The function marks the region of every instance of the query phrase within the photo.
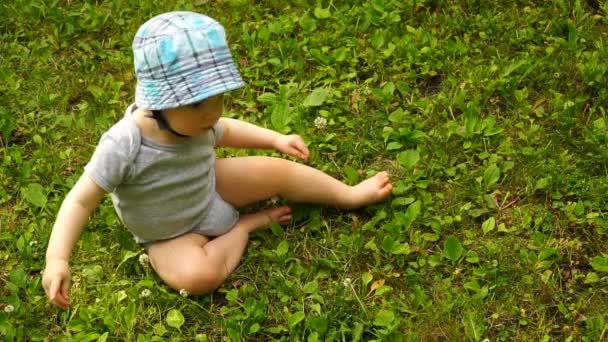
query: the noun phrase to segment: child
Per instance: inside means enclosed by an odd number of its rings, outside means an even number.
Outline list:
[[[74,245],[87,221],[106,193],[110,193],[117,213],[125,225],[147,250],[153,270],[172,288],[195,294],[207,293],[217,288],[236,267],[246,247],[249,234],[274,222],[287,225],[291,219],[290,207],[282,206],[239,217],[237,209],[277,195],[292,201],[333,205],[343,208],[355,208],[383,200],[393,191],[387,172],[382,172],[352,187],[308,166],[279,158],[263,157],[247,157],[215,159],[214,146],[272,149],[306,161],[310,154],[303,140],[298,135],[285,135],[234,119],[222,118],[223,93],[244,86],[227,45],[223,27],[210,17],[190,12],[170,12],[153,18],[140,27],[133,42],[133,48],[137,81],[135,104],[128,107],[124,117],[103,135],[83,174],[66,197],[60,209],[49,241],[42,284],[50,301],[62,308],[69,307],[68,292],[70,285],[69,258]]]

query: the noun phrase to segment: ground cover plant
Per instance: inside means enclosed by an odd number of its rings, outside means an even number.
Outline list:
[[[291,340],[297,341],[442,340],[571,340],[598,341],[608,339],[608,200],[608,101],[608,4],[599,0],[503,1],[374,0],[370,1],[133,1],[8,0],[0,4],[0,282],[0,336],[6,340],[148,341]],[[71,308],[66,312],[51,306],[43,294],[40,275],[51,226],[62,199],[79,176],[100,135],[116,121],[133,98],[134,81],[130,45],[136,28],[151,16],[177,8],[210,14],[224,24],[247,87],[227,97],[227,114],[282,131],[299,133],[310,143],[312,165],[350,183],[379,170],[390,169],[395,187],[391,200],[359,211],[342,211],[298,204],[293,226],[275,227],[254,236],[240,268],[213,295],[193,297],[171,291],[155,276],[146,262],[144,252],[122,227],[107,199],[82,235],[72,258]],[[250,153],[220,149],[220,156]]]

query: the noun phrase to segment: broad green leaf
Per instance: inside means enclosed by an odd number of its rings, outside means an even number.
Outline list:
[[[607,272],[608,274],[608,259],[607,257],[595,256],[591,261],[591,265],[593,269],[599,272]]]
[[[381,296],[386,293],[391,291],[392,289],[392,287],[387,285],[382,285],[375,289],[374,294],[376,296]]]
[[[328,94],[328,91],[324,88],[317,88],[312,91],[312,93],[304,100],[303,105],[306,107],[311,107],[320,106],[324,103],[327,98]]]
[[[590,272],[586,275],[585,282],[587,284],[595,283],[600,281],[600,278],[597,273],[593,272]]]
[[[314,317],[307,319],[307,327],[316,332],[318,332],[322,333],[326,331],[328,327],[328,319],[325,317],[321,316],[319,317]]]
[[[385,41],[384,34],[382,31],[379,30],[375,32],[371,40],[371,44],[374,49],[377,50],[384,45]]]
[[[408,205],[414,202],[415,200],[415,198],[409,197],[398,197],[393,200],[391,204],[393,205],[391,206],[403,206]]]
[[[107,339],[109,335],[109,334],[110,333],[106,332],[100,336],[97,340],[97,342],[105,342]]]
[[[288,125],[291,121],[292,116],[290,115],[291,111],[288,105],[287,101],[281,101],[274,104],[272,109],[271,116],[271,122],[274,128],[279,132],[288,133],[289,129]]]
[[[331,58],[319,49],[313,48],[309,50],[309,53],[311,56],[324,64],[330,64],[331,62]]]
[[[397,155],[397,161],[408,170],[412,169],[418,162],[420,158],[419,152],[416,150],[408,150],[402,152]]]
[[[88,265],[84,267],[83,266],[82,273],[83,277],[88,280],[88,281],[93,282],[100,280],[104,271],[102,266],[97,264],[93,265]]]
[[[364,289],[365,288],[366,288],[369,283],[373,280],[373,276],[371,273],[367,272],[364,272],[361,277]]]
[[[270,226],[270,231],[276,236],[282,236],[282,235],[284,232],[283,228],[281,227],[279,223],[273,222],[272,222]]]
[[[449,236],[446,241],[444,245],[444,252],[447,258],[455,262],[456,261],[461,257],[463,252],[463,248],[460,241],[454,236]]]
[[[475,315],[471,312],[468,312],[463,319],[463,323],[465,327],[465,333],[468,338],[474,341],[480,341],[485,330],[483,323],[479,322]]]
[[[485,234],[493,230],[494,230],[496,222],[494,217],[491,217],[485,221],[482,225],[482,230],[484,234]]]
[[[409,244],[396,241],[391,237],[389,236],[385,236],[383,240],[382,246],[384,250],[393,254],[409,254],[410,252]]]
[[[367,242],[364,247],[366,249],[368,249],[374,251],[378,251],[378,248],[376,244],[375,239],[373,236],[372,239]]]
[[[314,11],[314,14],[317,19],[326,19],[331,17],[331,13],[329,9],[330,8],[324,9],[325,8],[316,7]]]
[[[319,340],[319,336],[318,332],[315,331],[308,335],[307,342],[318,342]]]
[[[313,293],[318,291],[318,285],[317,281],[311,281],[304,285],[303,290],[304,293],[309,294]]]
[[[383,0],[372,0],[370,3],[374,9],[381,13],[384,13],[385,11],[385,1]]]
[[[101,98],[104,94],[105,91],[101,87],[91,84],[87,87],[87,89],[96,99]]]
[[[259,323],[255,323],[251,325],[249,329],[249,334],[254,334],[258,332],[261,328],[260,324]]]
[[[378,326],[387,327],[391,326],[395,319],[395,315],[392,311],[386,310],[380,310],[377,314],[373,322],[374,325]]]
[[[485,171],[484,174],[484,178],[483,176],[485,186],[488,187],[498,182],[500,177],[500,171],[499,167],[495,164],[491,164]]]
[[[86,332],[82,332],[74,336],[75,338],[75,340],[77,340],[81,342],[89,342],[97,340],[102,336],[98,333],[96,332],[92,332],[84,333]]]
[[[363,324],[362,324],[358,322],[356,323],[355,323],[353,328],[352,329],[352,342],[356,342],[360,341],[364,330]]]
[[[153,326],[153,331],[155,335],[159,336],[163,336],[167,331],[167,330],[164,325],[160,322],[159,322]]]
[[[421,236],[422,239],[426,241],[433,242],[438,241],[439,239],[439,235],[435,233],[423,233]]]
[[[277,96],[275,95],[277,94],[265,92],[267,93],[263,93],[257,97],[257,100],[265,105],[271,105],[276,102],[276,101]]]
[[[171,327],[178,329],[185,323],[185,320],[183,315],[180,311],[176,309],[171,309],[167,315],[166,320],[167,324]]]
[[[125,251],[121,254],[123,254],[122,259],[118,266],[117,265],[117,269],[128,260],[138,255],[138,252],[132,251]]]
[[[397,46],[396,45],[392,43],[388,43],[388,47],[386,49],[382,50],[382,54],[387,58],[391,56],[395,50]]]
[[[135,302],[131,301],[128,305],[126,309],[122,312],[122,319],[125,324],[125,326],[129,327],[129,329],[133,328],[134,325],[136,321],[136,309]]]
[[[128,296],[125,290],[120,290],[114,294],[116,298],[116,302],[119,303],[128,298]],[[100,265],[96,265],[100,273],[103,270]],[[83,272],[84,274],[84,271]]]
[[[391,96],[393,95],[396,88],[394,82],[388,82],[382,87],[382,91],[385,95],[389,96]]]
[[[606,124],[604,119],[602,118],[596,119],[593,123],[594,128],[599,131],[603,131],[606,127]]]
[[[408,227],[419,217],[421,210],[421,202],[422,201],[418,200],[408,206],[404,216],[405,218],[405,226]]]
[[[547,260],[551,258],[556,255],[557,255],[557,251],[558,252],[556,248],[544,248],[539,254],[538,259],[541,261]]]
[[[288,320],[289,327],[292,331],[305,317],[305,316],[304,312],[302,312],[298,311],[290,316]]]
[[[232,289],[228,291],[225,296],[226,300],[231,303],[236,303],[238,299],[238,289]]]
[[[303,30],[309,32],[315,31],[317,27],[317,22],[315,19],[308,15],[308,13],[307,13],[300,19],[299,23]]]
[[[404,146],[401,143],[392,141],[393,142],[389,142],[389,144],[387,146],[387,150],[399,150]]]
[[[226,330],[226,332],[228,336],[228,341],[242,341],[240,331],[232,327],[228,327]]]
[[[45,194],[45,190],[41,184],[35,183],[30,183],[27,187],[22,189],[23,195],[28,202],[33,205],[39,207],[44,207],[47,202],[47,197]]]
[[[539,179],[536,183],[534,189],[534,191],[542,189],[545,189],[549,184],[552,179],[552,177],[550,176]]]
[[[345,47],[341,47],[333,52],[333,54],[332,54],[336,62],[340,62],[344,61],[348,58],[349,54],[349,49],[348,49]]]
[[[480,260],[478,255],[477,252],[473,251],[468,251],[466,254],[465,259],[467,262],[472,263],[478,263],[479,261]]]
[[[286,254],[287,253],[289,249],[289,245],[287,241],[286,240],[282,240],[277,247],[276,251],[276,255],[278,256],[282,256]]]
[[[27,285],[27,273],[20,267],[19,267],[15,269],[10,273],[10,278],[11,282],[21,288],[25,288]]]
[[[351,184],[355,184],[359,183],[359,176],[356,170],[351,166],[348,165],[344,167],[344,171],[346,175],[348,180]]]
[[[585,213],[585,209],[584,202],[582,201],[578,201],[575,207],[575,211],[574,211],[577,216],[583,216]]]
[[[473,281],[465,282],[463,285],[464,288],[475,292],[479,292],[481,288],[479,284],[476,280],[471,280]]]
[[[385,236],[382,242],[382,246],[383,250],[387,252],[391,252],[392,249],[396,242],[395,241],[393,237],[386,235],[388,236]]]
[[[410,253],[410,248],[408,243],[395,243],[391,251],[392,254],[401,254],[406,255]]]

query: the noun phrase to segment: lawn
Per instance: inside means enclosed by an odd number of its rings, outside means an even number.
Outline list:
[[[414,0],[330,1],[174,0],[162,1],[4,0],[0,7],[0,336],[6,340],[143,341],[335,341],[483,341],[608,341],[608,3],[598,0],[548,1]],[[109,199],[104,201],[77,244],[72,257],[71,308],[65,311],[50,305],[40,283],[46,246],[59,204],[80,175],[102,133],[121,117],[125,107],[133,101],[135,82],[130,47],[135,30],[151,16],[177,8],[209,14],[225,25],[233,53],[247,86],[226,96],[226,115],[304,137],[312,151],[310,164],[350,184],[382,170],[389,170],[395,189],[388,201],[352,212],[294,203],[295,223],[254,234],[239,269],[214,294],[196,297],[181,294],[167,288],[145,262],[144,252],[117,219]],[[218,150],[218,156],[265,154],[269,151]]]

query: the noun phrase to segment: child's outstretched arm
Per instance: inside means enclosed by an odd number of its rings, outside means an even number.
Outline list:
[[[274,149],[284,154],[304,160],[308,160],[309,156],[309,151],[306,145],[300,136],[296,135],[285,135],[269,129],[264,128],[239,120],[227,118],[221,118],[220,120],[224,125],[224,132],[221,138],[216,145],[228,147],[247,148]]]
[[[106,192],[102,189],[84,173],[65,198],[59,211],[48,244],[46,256],[46,266],[43,272],[43,286],[47,296],[52,303],[64,309],[69,306],[69,298],[68,293],[70,285],[69,259],[74,246],[89,218],[103,198]]]

